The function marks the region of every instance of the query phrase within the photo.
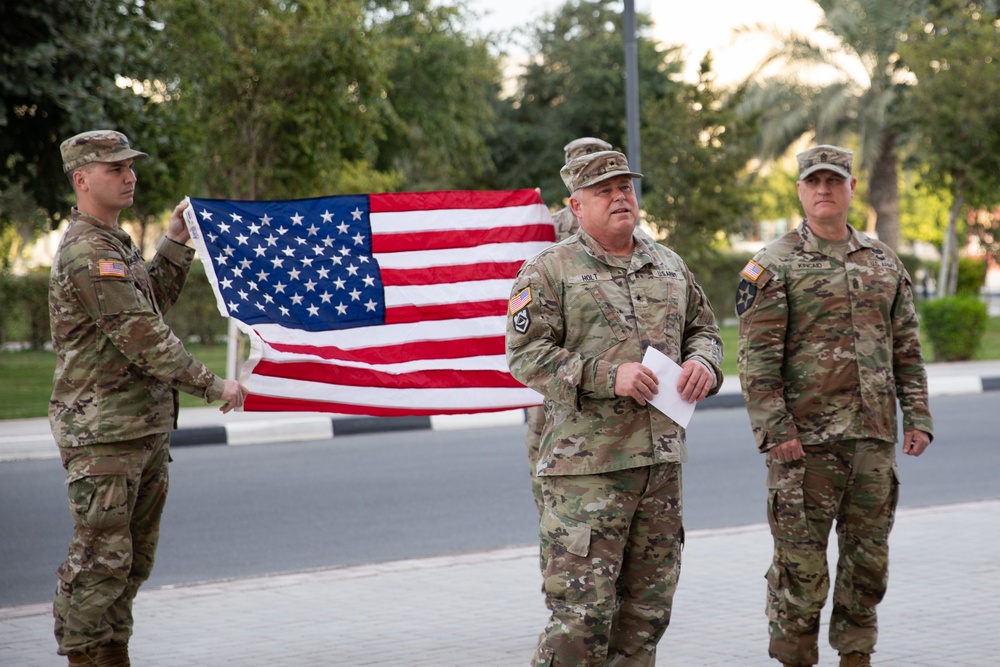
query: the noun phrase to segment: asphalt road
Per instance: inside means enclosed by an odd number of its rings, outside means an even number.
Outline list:
[[[150,587],[536,544],[536,512],[530,493],[524,445],[524,426],[437,432],[425,431],[339,437],[331,441],[237,447],[214,446],[176,448],[158,558]],[[54,570],[64,557],[71,530],[63,483],[64,473],[57,460],[0,463],[0,607],[49,601],[54,589]],[[937,439],[920,459],[900,456],[902,506],[926,506],[1000,497],[996,476],[1000,463],[995,416],[1000,410],[1000,392],[933,399]],[[697,412],[688,431],[690,462],[684,467],[685,523],[688,530],[744,525],[764,522],[764,465],[752,442],[747,416],[741,408]]]

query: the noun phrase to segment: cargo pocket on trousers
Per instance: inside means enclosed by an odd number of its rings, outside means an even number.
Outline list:
[[[568,602],[585,602],[597,600],[592,563],[588,556],[590,551],[591,528],[588,524],[559,515],[546,506],[542,514],[540,525],[540,538],[545,561],[543,591],[550,597]]]
[[[70,473],[67,477],[69,507],[75,524],[82,528],[101,531],[127,525],[129,519],[128,508],[128,485],[127,466],[122,466],[121,471],[104,471],[100,474],[90,474],[85,471],[78,473]]]
[[[804,497],[805,463],[804,459],[783,463],[769,457],[767,461],[768,471],[767,478],[768,498],[767,515],[772,534],[777,539],[792,542],[804,542],[809,540],[808,522],[806,517]]]

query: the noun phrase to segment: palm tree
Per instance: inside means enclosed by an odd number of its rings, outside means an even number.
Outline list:
[[[867,175],[868,202],[875,214],[875,229],[879,238],[895,250],[899,241],[899,196],[897,178],[899,128],[894,122],[894,110],[906,88],[904,74],[898,66],[897,44],[914,16],[926,5],[926,0],[815,0],[825,13],[813,37],[758,24],[741,28],[739,34],[766,34],[776,43],[747,80],[749,92],[742,110],[747,114],[761,114],[761,158],[776,159],[806,133],[813,133],[817,142],[857,145],[855,167]]]

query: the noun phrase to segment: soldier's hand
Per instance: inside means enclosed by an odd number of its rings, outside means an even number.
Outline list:
[[[925,432],[918,430],[913,430],[904,432],[903,447],[903,453],[914,456],[920,456],[930,444],[930,436]]]
[[[693,403],[703,400],[711,389],[715,380],[714,374],[702,363],[692,358],[682,364],[682,370],[677,387],[678,392],[683,400],[689,403]]]
[[[183,216],[183,212],[188,206],[188,201],[184,200],[177,205],[172,212],[167,228],[166,237],[171,240],[181,244],[186,244],[190,238],[190,234],[184,221]]]
[[[638,362],[629,362],[619,366],[615,375],[614,391],[616,396],[630,396],[643,406],[657,394],[658,379],[652,371]]]
[[[783,463],[788,463],[799,459],[804,456],[804,452],[803,447],[799,438],[795,438],[775,446],[768,450],[769,455],[775,459]]]
[[[228,379],[224,381],[224,390],[221,399],[225,402],[220,408],[221,413],[227,413],[242,406],[246,397],[248,390],[236,380]]]

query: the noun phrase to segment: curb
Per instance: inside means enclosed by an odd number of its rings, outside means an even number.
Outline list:
[[[261,412],[259,419],[214,425],[186,426],[171,432],[171,447],[184,447],[208,445],[226,445],[231,446],[297,442],[333,439],[337,436],[428,430],[453,430],[524,424],[526,411],[519,409],[492,413],[414,417],[372,417],[304,415],[300,418],[270,420]],[[9,436],[0,435],[0,461],[58,458],[58,453],[48,428],[47,419],[45,423],[44,433],[22,433]],[[980,394],[1000,390],[1000,376],[947,375],[929,378],[929,396]],[[729,383],[721,392],[699,403],[699,410],[742,408],[746,405],[737,384]]]
[[[311,418],[289,424],[285,422],[277,427],[266,422],[254,422],[207,427],[181,428],[171,434],[171,446],[218,445],[242,445],[278,442],[291,442],[334,438],[338,435],[352,435],[401,431],[448,430],[524,423],[524,410],[515,410],[481,415],[459,415],[439,417],[391,417]],[[978,394],[990,391],[1000,391],[1000,377],[956,376],[935,378],[929,380],[929,396]],[[745,402],[741,392],[725,391],[705,399],[698,405],[699,410],[738,408],[745,407]]]

